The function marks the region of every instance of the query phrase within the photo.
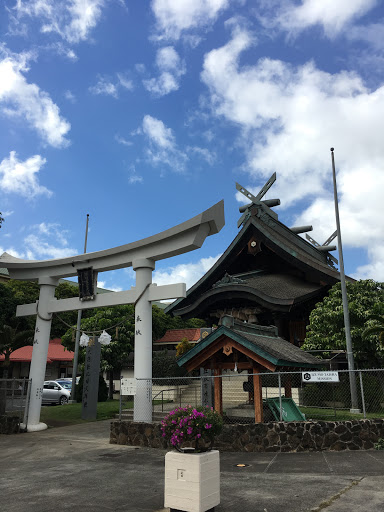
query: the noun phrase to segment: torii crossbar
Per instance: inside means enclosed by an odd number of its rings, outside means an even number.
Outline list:
[[[37,280],[40,288],[39,300],[35,303],[18,306],[16,316],[37,315],[30,375],[32,381],[28,417],[28,432],[42,430],[48,427],[40,421],[41,404],[52,318],[52,313],[117,305],[122,304],[135,303],[135,333],[134,372],[138,383],[134,405],[134,421],[152,421],[152,314],[151,301],[185,297],[187,288],[184,283],[161,286],[152,283],[152,274],[156,261],[188,252],[200,248],[208,236],[218,233],[224,225],[224,202],[220,201],[200,214],[172,228],[147,238],[111,249],[64,258],[40,261],[23,260],[4,253],[0,256],[0,266],[7,268],[12,279],[27,280]],[[94,300],[82,301],[78,298],[57,300],[54,295],[59,279],[78,275],[76,271],[91,267],[94,273],[130,267],[136,272],[136,283],[132,290],[95,295]]]

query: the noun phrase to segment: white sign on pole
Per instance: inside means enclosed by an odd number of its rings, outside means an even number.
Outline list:
[[[135,395],[136,393],[136,379],[134,378],[123,378],[121,379],[121,383],[120,394],[123,395]]]
[[[313,382],[339,382],[339,373],[336,371],[324,371],[320,372],[302,372],[302,382],[310,383]]]

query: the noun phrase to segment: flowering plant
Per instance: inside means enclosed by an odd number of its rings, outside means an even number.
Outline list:
[[[222,429],[223,423],[222,417],[212,408],[202,406],[194,407],[189,405],[183,408],[177,408],[171,411],[163,420],[161,425],[162,435],[175,449],[182,451],[182,447],[186,445],[198,451],[205,451],[211,449],[215,435],[220,433]]]

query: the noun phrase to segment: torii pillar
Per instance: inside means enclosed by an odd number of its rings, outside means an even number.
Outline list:
[[[135,307],[135,339],[134,362],[134,373],[136,381],[136,394],[134,397],[134,421],[152,421],[152,318],[152,307],[151,303],[148,299],[148,288],[152,282],[152,272],[155,267],[155,261],[148,259],[134,260],[132,267],[136,273],[136,290],[140,297],[137,301]]]
[[[16,316],[37,315],[36,325],[30,375],[32,381],[27,430],[30,432],[47,429],[47,425],[40,422],[41,403],[49,343],[52,314],[65,311],[91,309],[99,307],[135,303],[135,375],[137,386],[134,408],[134,421],[148,422],[152,421],[152,311],[151,302],[160,300],[185,297],[186,289],[185,283],[160,286],[152,285],[152,274],[157,260],[164,259],[200,248],[207,237],[219,232],[224,225],[224,202],[220,202],[193,218],[156,235],[135,242],[111,249],[59,259],[40,261],[21,260],[6,253],[0,256],[0,264],[8,269],[11,278],[23,280],[37,280],[40,286],[39,302],[18,306]],[[97,294],[91,300],[83,301],[76,297],[58,300],[54,298],[54,291],[60,278],[76,276],[79,270],[89,270],[94,278],[100,272],[132,266],[136,273],[136,286],[128,291]]]

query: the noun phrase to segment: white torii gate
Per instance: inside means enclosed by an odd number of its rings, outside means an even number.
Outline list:
[[[189,220],[160,233],[144,239],[111,249],[64,258],[40,261],[23,260],[4,253],[0,256],[0,265],[7,268],[12,279],[25,280],[37,280],[40,288],[39,300],[35,303],[18,306],[16,316],[37,315],[30,374],[32,382],[28,416],[28,432],[45,430],[48,426],[40,421],[41,404],[52,318],[53,313],[132,303],[135,303],[135,335],[134,366],[135,378],[139,379],[134,404],[134,421],[152,421],[152,393],[151,389],[152,367],[152,313],[151,302],[161,300],[187,296],[185,283],[160,286],[152,283],[152,274],[156,261],[191,251],[200,248],[208,236],[218,233],[224,225],[224,202],[220,201],[210,208]],[[130,265],[136,273],[136,286],[127,291],[99,294],[91,301],[82,301],[77,297],[58,300],[54,297],[55,289],[60,279],[77,275],[78,270],[92,268],[94,273],[129,267]]]

